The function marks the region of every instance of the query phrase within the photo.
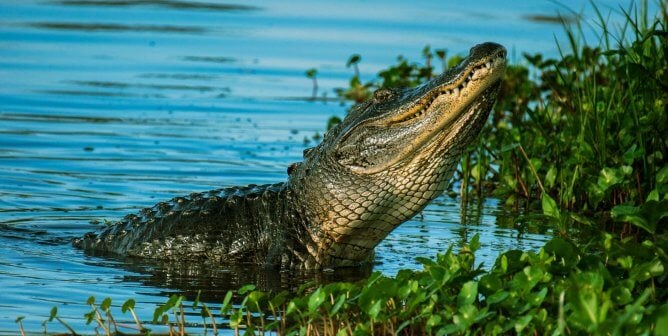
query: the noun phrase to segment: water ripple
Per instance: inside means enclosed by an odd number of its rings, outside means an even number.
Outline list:
[[[121,24],[113,23],[94,23],[72,22],[33,22],[24,24],[27,26],[40,29],[69,31],[92,32],[135,32],[144,33],[148,32],[155,33],[170,33],[193,34],[202,34],[208,32],[209,30],[200,26],[184,26],[162,25]]]
[[[210,2],[168,0],[62,0],[58,1],[51,1],[51,3],[69,6],[83,7],[87,6],[96,7],[131,7],[142,6],[161,7],[171,9],[189,10],[220,11],[248,11],[259,10],[260,7],[238,4],[226,4]]]

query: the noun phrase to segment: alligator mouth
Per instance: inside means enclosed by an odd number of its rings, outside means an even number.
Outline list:
[[[459,110],[464,112],[473,102],[477,96],[484,93],[486,89],[495,85],[501,81],[505,67],[506,57],[506,53],[503,49],[498,51],[494,54],[467,67],[458,77],[455,81],[438,86],[430,91],[418,102],[405,113],[389,121],[389,125],[405,123],[416,120],[421,120],[425,118],[433,108],[438,98],[447,97],[454,100],[459,99],[472,82],[482,80],[484,85],[473,92],[473,94],[469,94],[473,99]]]
[[[408,163],[435,155],[441,149],[459,148],[464,138],[485,121],[505,72],[506,56],[505,49],[500,49],[491,55],[469,65],[459,72],[456,78],[443,84],[436,84],[432,89],[425,93],[421,99],[405,113],[388,122],[388,126],[401,129],[412,130],[413,138],[407,140],[394,159],[388,161],[386,165],[393,165],[402,162]],[[373,169],[366,169],[366,172],[378,172],[380,166]]]

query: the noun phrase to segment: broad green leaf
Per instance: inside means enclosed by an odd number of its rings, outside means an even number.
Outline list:
[[[282,305],[286,302],[288,295],[289,295],[287,291],[281,291],[276,295],[271,298],[270,303],[274,308],[278,307]]]
[[[232,291],[228,291],[225,296],[221,305],[220,312],[221,310],[221,315],[227,315],[229,310],[231,307],[230,302],[233,296],[233,292]]]
[[[378,316],[381,310],[382,305],[382,301],[379,300],[375,302],[366,310],[366,312],[369,316],[372,319],[376,319]]]
[[[326,298],[326,293],[321,289],[323,288],[319,288],[311,294],[308,301],[308,309],[311,314],[312,314],[317,311],[324,302]]]
[[[615,206],[610,212],[613,219],[617,221],[630,223],[651,233],[655,233],[656,226],[663,218],[668,217],[668,200],[654,201],[656,200],[649,200],[639,207],[624,205]]]
[[[555,184],[556,179],[557,175],[557,170],[556,168],[553,164],[548,170],[546,174],[544,182],[546,187],[548,188],[552,188]]]
[[[329,312],[330,317],[336,315],[346,301],[346,295],[344,294],[340,294],[342,295],[339,295]]]
[[[632,173],[632,168],[628,166],[623,166],[619,168],[615,168],[605,167],[600,171],[597,184],[604,191],[608,190],[609,188],[622,182],[623,182],[624,178]]]
[[[482,294],[486,295],[490,295],[499,291],[502,287],[502,283],[500,278],[496,275],[492,273],[487,273],[480,278],[479,285],[479,290]]]
[[[555,237],[545,244],[543,248],[545,252],[555,257],[555,261],[550,264],[549,268],[551,272],[562,274],[566,274],[580,262],[581,256],[579,250],[575,244],[560,237]]]
[[[50,312],[50,314],[48,320],[50,322],[57,316],[57,312],[58,312],[57,306],[53,306]]]
[[[656,180],[657,184],[668,184],[668,165],[664,165],[657,174],[656,176]]]
[[[440,324],[442,320],[441,316],[436,314],[434,314],[430,316],[426,323],[429,328],[432,328]]]
[[[243,295],[247,293],[256,289],[256,286],[252,284],[248,284],[243,286],[238,290],[238,294],[240,295]]]
[[[648,195],[646,199],[646,201],[659,201],[659,193],[657,189],[653,189]]]
[[[473,304],[474,303],[478,293],[478,283],[474,281],[471,281],[464,283],[458,295],[457,305],[460,307]]]
[[[542,304],[548,292],[548,291],[547,287],[543,287],[540,291],[536,293],[532,293],[527,297],[527,301],[531,304],[536,307]]]
[[[106,297],[102,302],[100,305],[100,308],[104,311],[106,312],[107,311],[110,309],[112,301],[110,297]]]
[[[136,303],[134,299],[131,298],[131,299],[126,300],[121,307],[122,314],[123,313],[127,312],[126,311],[134,309]]]
[[[625,305],[629,303],[633,300],[633,297],[631,292],[628,288],[621,286],[617,286],[611,290],[610,295],[611,298],[616,304],[621,305]]]
[[[661,276],[664,272],[664,266],[658,258],[655,258],[654,260],[640,264],[635,267],[631,270],[629,274],[630,278],[639,281],[644,281],[654,277]]]
[[[519,334],[521,334],[522,330],[530,323],[533,317],[532,315],[524,315],[515,321],[514,326],[515,331]]]
[[[655,331],[657,336],[668,336],[668,303],[666,303],[660,307],[658,317],[656,321],[656,326]]]
[[[354,54],[350,56],[346,64],[347,67],[350,67],[351,65],[359,63],[361,60],[361,56],[358,54]]]
[[[453,323],[463,325],[467,328],[474,322],[477,316],[478,310],[474,305],[466,305],[458,308],[458,314],[453,316]]]
[[[547,193],[543,193],[541,201],[542,206],[543,214],[558,221],[562,220],[561,219],[561,213],[557,204],[554,199],[551,198]]]
[[[290,301],[287,306],[286,313],[286,315],[291,315],[297,312],[299,312],[299,310],[295,301]]]
[[[476,233],[471,239],[468,245],[472,253],[473,253],[479,249],[481,245],[480,241],[480,237],[479,233]]]
[[[495,304],[504,301],[507,297],[508,299],[509,293],[506,291],[500,291],[491,295],[486,298],[486,301],[488,305]]]

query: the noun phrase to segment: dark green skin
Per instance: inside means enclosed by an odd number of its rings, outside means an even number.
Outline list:
[[[217,264],[251,263],[270,267],[314,269],[361,265],[372,261],[374,247],[395,228],[418,213],[432,200],[444,191],[462,153],[478,134],[494,102],[505,68],[505,48],[493,43],[485,43],[472,48],[469,56],[461,64],[417,88],[409,89],[378,90],[372,99],[355,107],[341,123],[326,134],[321,145],[305,151],[303,162],[293,164],[288,170],[288,182],[270,185],[227,188],[175,198],[143,210],[137,215],[131,215],[97,233],[90,233],[74,241],[74,245],[91,253],[108,253],[125,256],[177,260],[200,260]]]

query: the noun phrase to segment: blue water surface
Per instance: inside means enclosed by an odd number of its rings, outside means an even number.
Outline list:
[[[398,55],[420,61],[423,47],[446,48],[449,55],[466,54],[471,46],[488,40],[505,44],[513,61],[522,63],[524,52],[558,56],[555,41],[565,42],[562,26],[546,19],[560,14],[573,15],[568,8],[582,14],[586,40],[597,40],[589,26],[595,13],[586,2],[574,1],[482,1],[477,2],[348,0],[332,2],[298,1],[244,1],[240,3],[190,0],[136,1],[5,0],[0,2],[0,287],[0,334],[17,334],[16,317],[25,316],[24,327],[39,332],[52,307],[57,304],[60,315],[79,331],[92,332],[81,316],[90,309],[85,300],[91,295],[113,298],[115,307],[130,297],[137,299],[140,318],[151,321],[155,304],[164,301],[167,294],[180,293],[192,298],[199,289],[207,302],[219,302],[226,290],[250,282],[265,288],[291,288],[306,280],[337,277],[319,274],[296,276],[263,273],[252,269],[204,269],[193,266],[145,264],[88,256],[70,246],[70,240],[143,207],[190,192],[237,185],[270,183],[286,180],[286,166],[301,159],[303,149],[315,144],[314,133],[322,134],[329,116],[344,116],[347,106],[329,99],[311,101],[312,81],[305,76],[305,69],[317,68],[318,95],[334,99],[333,89],[346,86],[353,70],[344,65],[351,53],[362,54],[361,80],[370,80],[380,70],[394,63]],[[519,232],[517,219],[502,208],[503,200],[490,199],[462,210],[459,199],[441,196],[420,215],[396,229],[378,248],[375,269],[392,276],[401,268],[420,268],[416,256],[432,257],[452,245],[460,246],[478,232],[482,243],[477,260],[489,266],[500,252],[510,249],[538,249],[549,236],[549,230],[537,227]],[[629,7],[629,1],[597,1],[603,13]],[[57,323],[49,323],[48,331],[64,331]],[[117,320],[132,321],[118,312]]]

